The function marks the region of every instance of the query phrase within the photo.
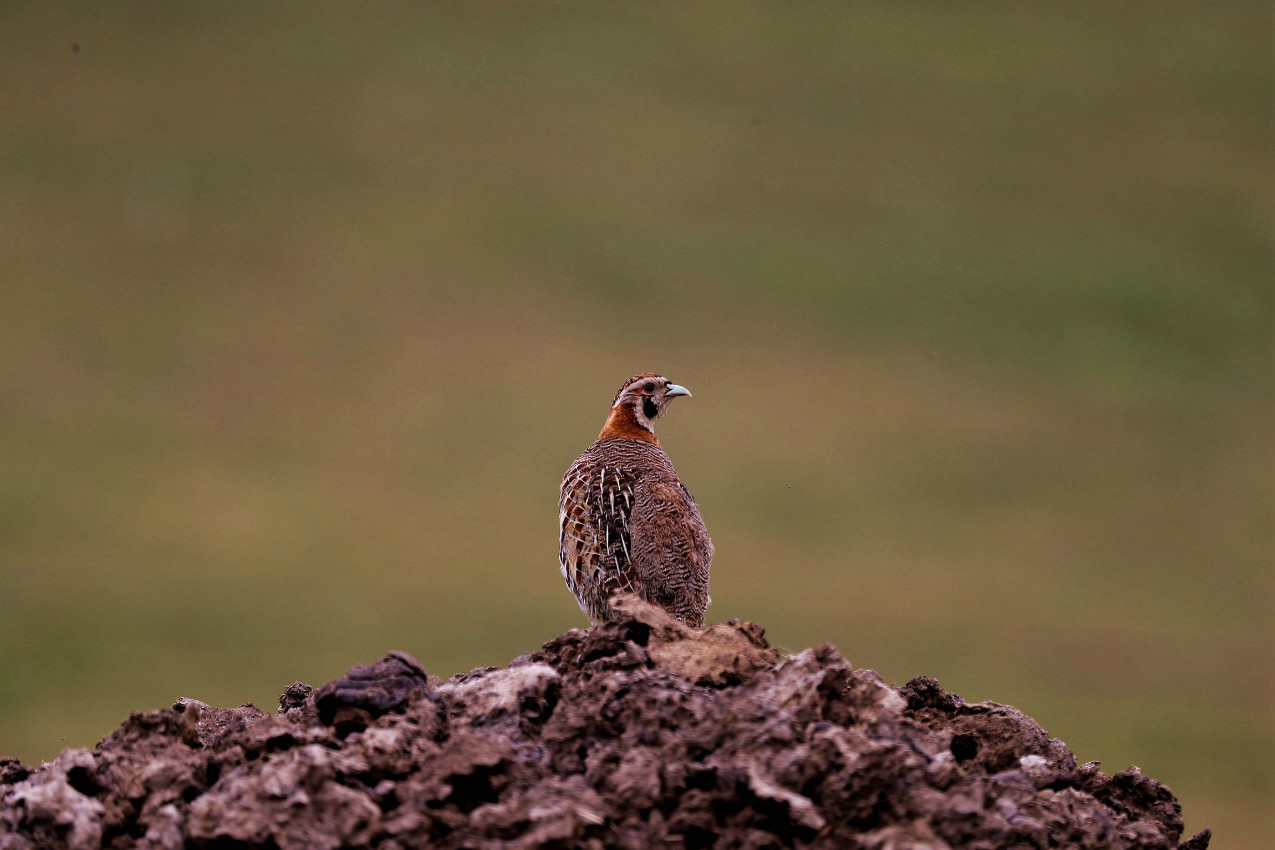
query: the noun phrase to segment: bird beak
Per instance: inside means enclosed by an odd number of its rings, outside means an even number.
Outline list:
[[[684,387],[675,384],[671,384],[666,388],[665,395],[666,398],[670,398],[678,396],[685,396],[689,397],[692,395],[690,391]]]

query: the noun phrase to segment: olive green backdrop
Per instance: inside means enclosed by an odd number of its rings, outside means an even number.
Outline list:
[[[926,673],[967,698],[1012,703],[1110,772],[1136,763],[1182,796],[1189,831],[1213,825],[1219,847],[1269,847],[1272,835],[1270,17],[1268,4],[567,3],[328,4],[3,3],[0,24],[0,753],[38,763],[67,746],[90,746],[128,714],[188,698],[268,707],[295,678],[318,684],[391,649],[408,650],[439,676],[507,660],[584,621],[557,574],[556,499],[561,471],[595,437],[617,385],[636,371],[656,370],[695,391],[661,423],[661,438],[698,501],[717,545],[710,619],[752,618],[789,651],[827,642],[896,683]]]

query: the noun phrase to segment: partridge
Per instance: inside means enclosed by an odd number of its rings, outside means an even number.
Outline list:
[[[560,568],[567,585],[593,624],[614,618],[608,601],[617,592],[631,592],[664,609],[692,627],[701,627],[709,599],[708,588],[713,546],[693,497],[683,484],[653,430],[653,422],[665,413],[673,398],[692,395],[686,388],[647,372],[626,381],[617,394],[599,438],[569,466],[564,476],[560,493]]]

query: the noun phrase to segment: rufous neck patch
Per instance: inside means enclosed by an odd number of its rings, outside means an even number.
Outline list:
[[[627,403],[612,408],[598,439],[624,438],[659,444],[658,438],[653,432],[639,424],[631,407]]]

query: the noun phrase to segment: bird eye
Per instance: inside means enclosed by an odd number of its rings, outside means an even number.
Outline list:
[[[653,393],[655,388],[653,383],[647,382],[643,388],[643,392],[648,394]]]

